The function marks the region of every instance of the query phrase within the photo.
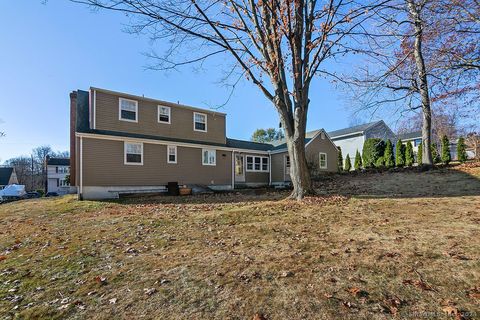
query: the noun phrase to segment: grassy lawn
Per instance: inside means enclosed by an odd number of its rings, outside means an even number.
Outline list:
[[[24,201],[0,205],[0,318],[162,319],[328,319],[455,318],[480,318],[480,166],[460,167],[420,173],[408,172],[351,175],[323,181],[318,186],[322,195],[299,203],[283,199],[287,193],[251,193],[174,198],[164,197],[106,202],[78,201],[72,196]]]

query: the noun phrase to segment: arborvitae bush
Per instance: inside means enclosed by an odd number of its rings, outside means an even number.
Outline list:
[[[339,172],[343,171],[343,159],[342,152],[340,147],[338,147],[338,170]]]
[[[441,157],[441,161],[445,164],[449,164],[450,160],[451,162],[450,145],[449,140],[447,136],[445,134],[442,138],[442,146],[441,153],[442,151]]]
[[[345,160],[345,171],[349,172],[351,169],[351,162],[349,154],[347,154]]]
[[[462,164],[463,163],[468,160],[467,159],[466,147],[465,140],[462,136],[458,139],[457,146],[457,152],[458,162],[459,160]]]
[[[362,167],[362,159],[360,154],[358,150],[357,149],[355,157],[354,166],[355,170],[359,171]]]
[[[396,145],[396,155],[395,160],[396,158],[396,163],[395,163],[397,167],[403,167],[405,164],[405,146],[399,138]]]
[[[408,166],[412,166],[414,162],[414,158],[413,147],[411,141],[408,141],[406,145],[405,152],[405,165]]]
[[[422,144],[421,142],[418,146],[417,157],[417,163],[418,165],[422,165],[423,159],[423,153]]]
[[[393,145],[391,141],[388,139],[386,143],[385,151],[383,157],[385,166],[388,168],[394,167],[395,165],[393,149]]]
[[[384,167],[385,166],[385,162],[384,157],[380,157],[376,160],[375,167],[380,168]]]
[[[383,156],[385,148],[385,142],[378,138],[370,138],[365,141],[362,152],[363,162],[363,167],[366,168],[374,167],[376,164],[378,159]]]

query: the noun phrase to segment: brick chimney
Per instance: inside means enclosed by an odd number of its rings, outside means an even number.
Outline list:
[[[76,90],[70,93],[70,186],[77,186],[76,175],[76,139],[75,135],[76,131],[76,116],[77,94]]]

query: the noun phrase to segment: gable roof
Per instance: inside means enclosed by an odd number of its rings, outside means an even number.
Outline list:
[[[337,130],[328,132],[329,136],[333,139],[337,137],[348,135],[356,133],[362,133],[369,129],[370,128],[382,122],[383,122],[383,120],[379,120],[379,121],[372,122],[364,124],[354,126]]]
[[[13,167],[3,167],[1,168],[0,169],[0,185],[8,185],[12,174],[14,169]]]
[[[48,158],[47,161],[47,165],[52,165],[69,166],[70,164],[70,159],[68,158]]]
[[[402,140],[412,140],[417,138],[421,138],[422,136],[422,132],[420,131],[416,131],[407,133],[400,134],[399,133],[398,138]]]

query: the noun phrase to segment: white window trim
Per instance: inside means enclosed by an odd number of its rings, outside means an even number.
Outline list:
[[[328,167],[328,158],[327,153],[321,152],[319,154],[319,168],[322,169],[327,169]],[[322,166],[321,163],[321,156],[322,154],[325,155],[325,166]]]
[[[208,120],[207,114],[203,113],[195,112],[193,114],[193,130],[199,132],[206,132],[208,131],[207,118]],[[205,130],[199,130],[195,128],[195,117],[196,115],[200,115],[204,116],[205,120]]]
[[[246,172],[269,172],[270,166],[270,164],[269,157],[263,156],[246,155],[245,160],[245,164]],[[267,170],[263,170],[262,168],[263,160],[261,159],[265,158],[268,159],[268,166]],[[260,158],[260,170],[255,170],[255,158]],[[248,169],[248,158],[253,158],[252,160],[253,165],[252,169]]]
[[[144,145],[143,143],[127,141],[124,141],[124,165],[143,165],[144,157]],[[140,163],[134,162],[127,162],[127,144],[134,144],[141,145],[141,161]]]
[[[214,149],[202,149],[202,165],[207,166],[216,166],[216,150]],[[204,160],[204,153],[205,151],[212,152],[215,154],[214,161],[213,165],[212,163],[205,163]]]
[[[119,120],[122,121],[138,123],[139,114],[138,113],[138,101],[124,98],[119,98]],[[122,112],[121,114],[122,108],[121,106],[122,102],[123,101],[135,102],[135,109],[136,119],[134,120],[126,119],[122,118]]]
[[[177,164],[177,146],[169,145],[167,145],[167,163],[172,164]],[[175,161],[170,161],[170,157],[169,157],[170,155],[169,150],[170,152],[170,148],[174,148],[175,152],[174,154],[175,156]],[[202,155],[203,157],[203,154]]]
[[[158,123],[167,124],[171,124],[171,107],[168,106],[158,105],[157,110],[157,121]],[[160,121],[160,109],[162,108],[167,108],[168,110],[168,117],[169,121],[168,122]]]

